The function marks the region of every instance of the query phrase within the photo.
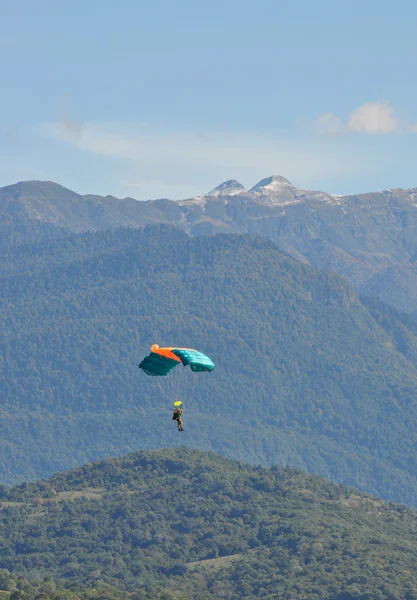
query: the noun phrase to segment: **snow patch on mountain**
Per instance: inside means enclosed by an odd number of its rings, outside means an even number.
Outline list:
[[[203,210],[208,200],[212,200],[221,197],[234,196],[246,192],[246,188],[236,180],[227,180],[214,188],[207,193],[203,195],[196,196],[190,199],[178,202],[182,206],[199,206]],[[227,203],[226,198],[224,203]]]
[[[229,180],[222,183],[205,194],[186,200],[179,202],[183,206],[199,206],[203,212],[207,203],[215,199],[220,199],[226,204],[232,201],[230,197],[233,196],[239,197],[241,195],[253,199],[256,203],[277,206],[284,206],[294,204],[305,203],[311,201],[325,202],[335,204],[342,204],[345,197],[332,195],[324,192],[301,189],[296,187],[285,177],[275,175],[263,179],[249,189],[246,188],[241,184],[235,180]]]
[[[281,176],[270,176],[260,181],[254,186],[249,190],[249,193],[256,194],[261,193],[261,194],[281,192],[285,190],[292,189],[296,189],[289,181],[289,180]]]
[[[249,190],[249,194],[255,197],[258,201],[276,205],[285,205],[305,202],[309,200],[316,200],[324,202],[337,202],[333,196],[324,192],[308,190],[297,188],[290,183],[289,180],[281,176],[272,176],[262,180]]]
[[[226,196],[230,196],[242,193],[246,191],[246,188],[236,180],[227,180],[214,188],[208,192],[205,196],[210,197]]]
[[[207,196],[203,195],[201,195],[186,200],[182,200],[177,202],[178,205],[187,207],[188,206],[199,206],[204,207],[207,202]]]
[[[248,193],[259,202],[277,205],[282,205],[297,202],[296,197],[297,188],[296,188],[285,178],[281,176],[270,176],[270,177],[263,179],[250,189]]]

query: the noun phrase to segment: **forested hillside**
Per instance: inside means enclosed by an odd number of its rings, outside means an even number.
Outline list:
[[[1,264],[0,326],[2,331],[0,450],[1,480],[6,483],[32,479],[88,461],[129,451],[185,444],[253,463],[291,465],[412,505],[417,504],[417,470],[415,454],[417,427],[416,333],[399,313],[386,311],[383,304],[368,307],[342,279],[294,261],[266,239],[243,236],[190,237],[172,228],[150,227],[144,231],[127,229],[79,235],[10,248]],[[217,365],[211,374],[194,374],[184,368],[185,431],[179,435],[171,418],[171,400],[162,395],[154,379],[139,371],[137,365],[152,343],[197,347],[208,354]]]
[[[40,598],[50,598],[53,579],[59,586],[79,589],[81,598],[91,597],[91,589],[96,590],[96,597],[111,598],[124,591],[131,600],[162,600],[284,598],[304,600],[343,600],[366,599],[415,600],[417,596],[417,514],[404,507],[389,504],[290,469],[252,467],[229,461],[215,455],[184,449],[135,453],[118,460],[110,459],[53,476],[50,480],[14,488],[0,497],[0,566],[13,574],[0,573],[0,588],[13,589],[13,578],[20,576],[38,582],[49,575],[50,581],[36,586],[45,592]],[[83,593],[80,584],[90,589]]]

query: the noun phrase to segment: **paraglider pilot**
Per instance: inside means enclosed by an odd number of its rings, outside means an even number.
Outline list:
[[[142,360],[138,366],[142,370],[149,376],[156,376],[158,384],[167,396],[172,399],[172,391],[166,390],[162,384],[165,377],[169,375],[173,369],[178,368],[179,365],[190,368],[193,373],[212,372],[215,368],[215,364],[208,356],[197,350],[190,348],[166,347],[160,348],[158,344],[151,345],[151,353]],[[174,402],[175,409],[172,418],[178,422],[178,431],[183,431],[183,425],[182,418],[183,410],[181,401]],[[168,379],[167,384],[173,380]]]
[[[172,419],[177,421],[178,427],[178,431],[183,431],[183,422],[181,417],[184,411],[183,411],[182,407],[182,403],[181,401],[177,401],[175,402],[174,403],[174,411]]]

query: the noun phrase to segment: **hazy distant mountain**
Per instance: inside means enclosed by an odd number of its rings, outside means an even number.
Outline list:
[[[248,190],[234,180],[224,182],[205,195],[176,202],[167,199],[139,202],[131,198],[119,199],[111,196],[79,195],[56,184],[48,182],[24,182],[0,189],[0,230],[3,246],[11,240],[34,239],[40,236],[61,235],[63,231],[79,232],[106,229],[122,226],[138,227],[147,224],[165,223],[179,226],[194,236],[220,233],[256,233],[270,237],[283,249],[297,258],[317,267],[329,269],[349,279],[361,293],[378,296],[402,310],[409,312],[417,310],[417,277],[414,264],[417,254],[417,188],[408,190],[398,189],[352,196],[334,196],[324,192],[299,189],[283,177],[273,176],[263,180]]]

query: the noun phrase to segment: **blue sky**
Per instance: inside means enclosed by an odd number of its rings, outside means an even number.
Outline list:
[[[113,194],[141,199],[162,197],[181,198],[206,192],[225,179],[235,178],[248,187],[270,174],[284,175],[296,186],[342,194],[397,187],[417,187],[417,3],[410,1],[264,0],[212,0],[208,2],[185,0],[71,0],[0,0],[0,70],[2,86],[0,121],[0,186],[28,179],[54,180],[81,193]]]

